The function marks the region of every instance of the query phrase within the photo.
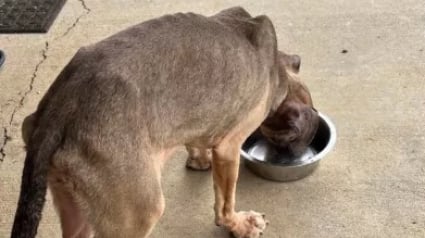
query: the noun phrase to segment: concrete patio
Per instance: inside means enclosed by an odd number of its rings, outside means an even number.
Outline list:
[[[316,172],[303,180],[289,183],[270,182],[254,176],[242,165],[237,192],[237,208],[241,210],[254,210],[266,213],[271,223],[263,237],[308,238],[374,237],[425,237],[425,24],[424,3],[420,0],[396,1],[392,0],[286,1],[273,0],[253,1],[244,0],[232,1],[219,0],[213,1],[192,0],[182,1],[150,0],[139,1],[133,0],[68,0],[48,34],[0,34],[0,47],[8,56],[0,72],[0,147],[3,153],[0,158],[0,237],[9,237],[19,192],[21,173],[25,154],[20,134],[22,119],[34,110],[48,87],[79,47],[95,42],[129,26],[163,14],[188,11],[210,15],[228,7],[239,5],[244,7],[253,15],[267,14],[273,21],[277,32],[280,49],[302,56],[301,75],[311,90],[316,107],[331,117],[337,126],[338,138],[336,147],[327,157]],[[212,180],[209,172],[186,171],[184,164],[187,154],[181,149],[163,171],[163,184],[166,200],[166,211],[151,237],[227,237],[227,232],[214,225]],[[37,237],[44,238],[60,237],[60,227],[49,195]]]

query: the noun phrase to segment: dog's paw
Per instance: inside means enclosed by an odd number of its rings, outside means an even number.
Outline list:
[[[199,158],[197,158],[189,157],[186,162],[186,167],[193,170],[204,171],[209,170],[211,167],[211,162],[210,160],[206,160]]]
[[[233,221],[229,224],[228,228],[233,236],[236,238],[256,238],[260,237],[263,233],[268,223],[265,219],[265,215],[252,211],[246,212],[242,211],[235,214]]]
[[[212,153],[211,149],[206,148],[202,148],[186,147],[188,151],[189,155],[189,156],[186,163],[186,167],[195,170],[199,170],[203,171],[211,169]]]

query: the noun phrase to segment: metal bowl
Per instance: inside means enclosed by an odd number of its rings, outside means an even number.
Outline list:
[[[334,125],[327,116],[319,112],[320,121],[317,132],[312,142],[306,151],[300,157],[295,157],[278,151],[260,135],[251,135],[242,146],[241,151],[241,156],[244,160],[247,168],[257,175],[266,179],[277,181],[294,181],[305,177],[313,172],[317,167],[321,159],[332,150],[336,142],[336,130]]]

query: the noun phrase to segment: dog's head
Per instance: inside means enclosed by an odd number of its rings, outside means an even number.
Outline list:
[[[267,117],[260,127],[261,132],[268,140],[279,148],[286,150],[294,155],[298,155],[302,154],[311,142],[315,135],[319,124],[319,117],[317,112],[313,107],[312,99],[308,87],[299,80],[298,75],[301,61],[299,56],[295,55],[288,55],[279,51],[278,56],[281,80],[287,80],[287,92],[286,96],[274,112]]]

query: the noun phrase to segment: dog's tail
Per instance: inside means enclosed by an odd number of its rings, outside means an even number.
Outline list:
[[[41,128],[36,128],[30,139],[30,143],[27,147],[27,152],[24,164],[21,186],[21,190],[18,205],[12,230],[11,238],[34,238],[36,235],[38,226],[41,219],[41,213],[45,202],[45,198],[47,190],[47,178],[48,172],[51,162],[51,158],[59,146],[62,140],[62,133],[58,130],[44,130]]]

